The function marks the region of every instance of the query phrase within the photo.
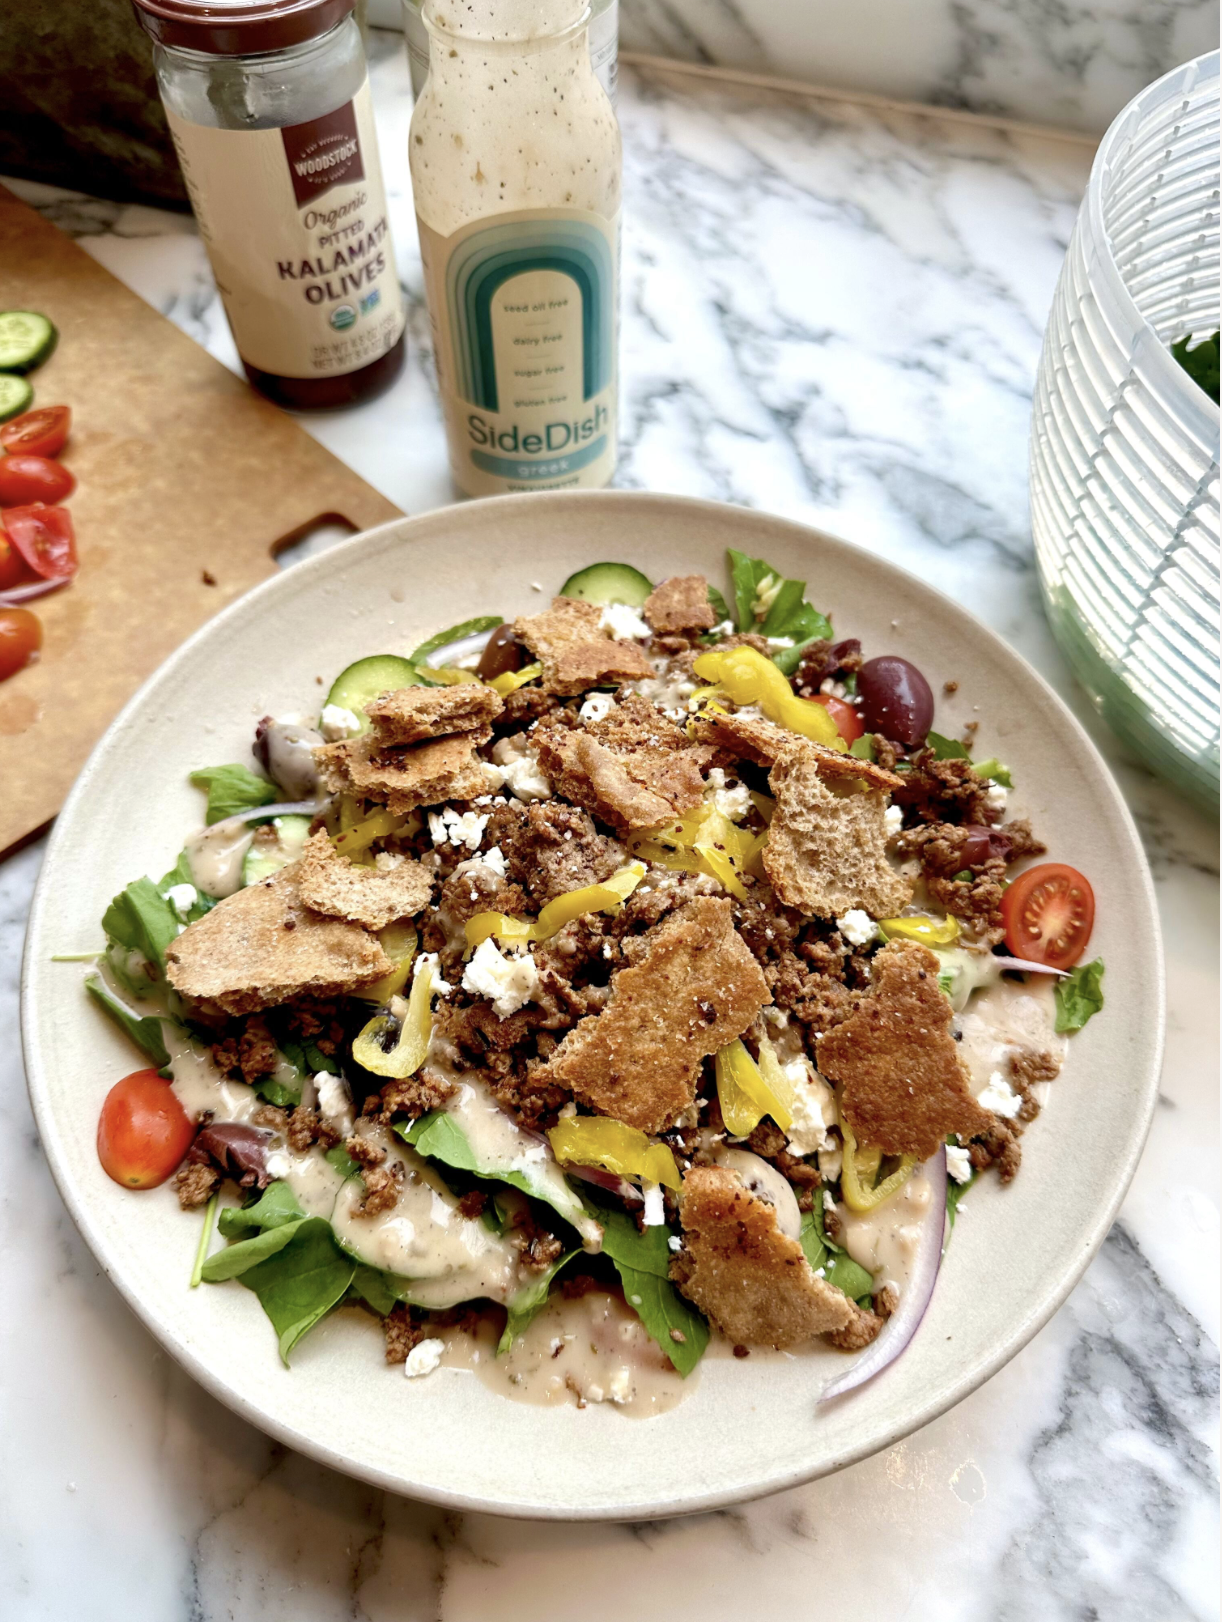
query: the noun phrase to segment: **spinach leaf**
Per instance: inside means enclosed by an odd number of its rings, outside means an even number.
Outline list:
[[[233,1239],[261,1230],[276,1228],[301,1219],[305,1216],[289,1184],[282,1181],[274,1181],[254,1201],[238,1208],[228,1208],[221,1213],[219,1226],[224,1238]]]
[[[313,1216],[296,1223],[287,1223],[210,1260],[216,1261],[238,1249],[288,1234],[287,1242],[236,1276],[257,1295],[277,1334],[280,1354],[286,1366],[294,1344],[342,1300],[354,1278],[357,1264],[339,1248],[328,1221]],[[210,1263],[205,1265],[204,1276],[209,1277]]]
[[[545,1160],[530,1164],[524,1169],[482,1161],[477,1157],[459,1123],[445,1111],[432,1111],[410,1124],[396,1124],[394,1130],[421,1154],[456,1169],[466,1171],[476,1176],[506,1183],[549,1205],[587,1239],[596,1237],[583,1204],[553,1161]]]
[[[349,1294],[364,1301],[382,1317],[388,1316],[401,1299],[392,1276],[358,1261],[349,1288]]]
[[[316,1075],[321,1071],[337,1075],[341,1073],[339,1065],[334,1056],[324,1054],[310,1042],[301,1043],[289,1038],[276,1038],[280,1052],[297,1070],[302,1077]]]
[[[325,1151],[324,1158],[338,1173],[346,1179],[358,1173],[360,1169],[359,1165],[348,1153],[343,1144],[339,1143]]]
[[[828,1238],[824,1229],[820,1197],[816,1194],[815,1208],[803,1215],[799,1239],[813,1271],[822,1268],[825,1280],[855,1300],[871,1295],[873,1283],[871,1275]]]
[[[1100,958],[1071,970],[1066,978],[1058,981],[1055,988],[1056,1015],[1055,1030],[1059,1033],[1071,1033],[1082,1029],[1089,1020],[1105,1006],[1102,985],[1104,973],[1104,961]]]
[[[561,1269],[575,1256],[582,1253],[579,1247],[567,1252],[543,1271],[537,1279],[517,1292],[508,1304],[507,1322],[497,1347],[497,1356],[502,1355],[509,1351],[515,1338],[522,1333],[547,1303],[552,1282]]]
[[[268,1103],[282,1109],[293,1109],[301,1100],[301,1089],[300,1082],[293,1090],[272,1075],[259,1077],[253,1085],[256,1093]]]
[[[453,642],[493,630],[503,623],[501,616],[492,615],[469,619],[436,634],[428,639],[407,656],[409,664],[419,665],[433,653]]]
[[[288,1219],[232,1244],[208,1258],[202,1269],[202,1278],[208,1282],[220,1282],[243,1275],[252,1268],[283,1250],[306,1223],[322,1219],[300,1216]],[[226,1219],[235,1213],[227,1211],[222,1213],[220,1224],[222,1233],[228,1238],[230,1229]],[[331,1227],[324,1224],[329,1234]]]
[[[731,619],[729,608],[723,595],[715,588],[710,585],[708,589],[708,599],[717,618],[717,624],[721,624]]]
[[[207,791],[206,824],[211,825],[237,812],[270,803],[276,798],[276,787],[269,781],[251,772],[245,765],[228,764],[215,767],[202,768],[190,774],[190,782]]]
[[[668,1280],[651,1271],[638,1271],[613,1256],[628,1303],[638,1315],[645,1330],[654,1339],[678,1372],[685,1377],[697,1366],[707,1347],[710,1332],[706,1321]],[[677,1341],[671,1331],[683,1337]]]
[[[102,926],[109,940],[127,951],[137,951],[158,968],[164,968],[164,953],[180,932],[180,922],[173,908],[150,878],[142,876],[113,898],[102,919]]]
[[[932,749],[936,759],[958,759],[971,760],[970,752],[960,741],[950,739],[932,730],[927,734],[926,746]]]
[[[625,1296],[646,1329],[681,1375],[689,1374],[702,1357],[710,1338],[707,1323],[670,1282],[669,1229],[660,1225],[638,1230],[634,1219],[625,1213],[588,1200],[587,1207],[604,1226],[603,1253],[610,1257],[620,1277]],[[677,1341],[670,1335],[673,1328],[684,1337]]]
[[[85,982],[86,991],[126,1033],[140,1050],[151,1060],[163,1077],[170,1078],[170,1057],[163,1041],[160,1018],[153,1016],[137,1016],[112,997],[105,989],[99,977],[95,975],[87,978]]]

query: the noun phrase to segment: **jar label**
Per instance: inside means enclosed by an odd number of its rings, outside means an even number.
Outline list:
[[[616,464],[618,220],[580,211],[547,210],[512,213],[481,220],[444,238],[418,219],[427,295],[453,471],[460,489],[472,495],[606,485]]]
[[[187,122],[167,108],[167,116],[190,197],[240,356],[252,367],[285,378],[322,378],[350,373],[376,361],[396,344],[406,324],[381,176],[368,80],[351,101],[321,117],[283,128],[247,130],[218,129]]]

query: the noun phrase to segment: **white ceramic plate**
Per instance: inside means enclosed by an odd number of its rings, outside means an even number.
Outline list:
[[[31,1096],[45,1152],[68,1208],[105,1271],[160,1342],[213,1394],[258,1426],[312,1457],[380,1485],[458,1508],[557,1518],[650,1518],[716,1506],[799,1483],[863,1458],[919,1427],[975,1389],[1024,1345],[1070,1291],[1108,1230],[1140,1155],[1156,1096],[1163,1021],[1161,954],[1151,883],[1132,822],[1101,759],[1065,707],[1024,662],[979,623],[927,586],[845,543],[773,517],[684,499],[607,493],[513,497],[459,506],[377,528],[255,589],[192,637],[145,685],[99,743],[56,824],[31,915],[24,972],[23,1033]],[[310,709],[340,668],[365,653],[409,650],[423,635],[476,613],[536,611],[574,568],[606,557],[631,562],[653,577],[701,570],[723,586],[725,546],[734,545],[812,583],[810,596],[870,653],[897,652],[917,662],[938,694],[948,679],[961,685],[937,710],[943,733],[979,718],[978,752],[1006,759],[1014,774],[1013,811],[1028,815],[1055,855],[1087,873],[1100,901],[1091,952],[1106,958],[1107,1011],[1071,1042],[1071,1057],[1045,1111],[1024,1140],[1024,1169],[1009,1189],[983,1178],[954,1234],[929,1314],[908,1353],[870,1385],[822,1410],[814,1399],[842,1353],[705,1363],[692,1396],[658,1419],[629,1420],[609,1406],[542,1408],[507,1401],[459,1370],[411,1383],[385,1365],[377,1327],[355,1310],[331,1318],[300,1345],[287,1372],[256,1298],[238,1286],[186,1287],[198,1230],[167,1190],[136,1196],[105,1177],[93,1149],[99,1106],[110,1085],[136,1066],[133,1052],[81,993],[82,966],[51,963],[52,953],[93,948],[108,898],[136,875],[170,867],[201,810],[186,773],[201,764],[246,759],[258,716]]]

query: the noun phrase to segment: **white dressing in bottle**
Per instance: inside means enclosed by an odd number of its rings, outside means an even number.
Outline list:
[[[430,71],[411,121],[411,169],[438,375],[455,484],[467,496],[605,485],[615,470],[621,141],[613,109],[591,66],[584,0],[427,0],[423,15],[431,40]]]

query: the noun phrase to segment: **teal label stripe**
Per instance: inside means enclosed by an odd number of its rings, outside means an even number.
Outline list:
[[[491,306],[494,295],[510,278],[535,270],[555,271],[571,279],[580,297],[583,357],[583,398],[589,401],[611,383],[614,354],[614,262],[612,245],[601,228],[585,221],[553,218],[489,226],[464,239],[450,256],[446,270],[446,297],[453,339],[458,393],[470,403],[492,412],[500,411],[493,347]]]
[[[577,471],[595,461],[608,449],[606,435],[602,436],[578,450],[563,456],[553,456],[542,462],[530,462],[494,455],[478,450],[471,450],[470,457],[473,465],[483,472],[520,481],[558,478]]]

